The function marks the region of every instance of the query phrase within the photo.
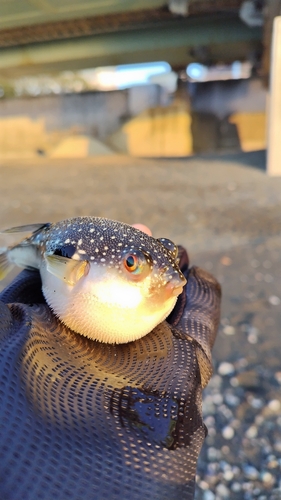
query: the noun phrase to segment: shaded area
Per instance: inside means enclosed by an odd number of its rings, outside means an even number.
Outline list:
[[[264,171],[266,170],[266,150],[262,150],[260,151],[253,151],[245,153],[239,152],[241,153],[235,153],[228,155],[223,154],[220,158],[220,161],[227,163],[240,163],[246,167],[250,167]],[[214,160],[215,155],[210,155],[209,158],[206,156],[204,156],[204,160]]]

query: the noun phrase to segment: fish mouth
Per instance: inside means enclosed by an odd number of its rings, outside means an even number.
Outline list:
[[[167,284],[165,286],[166,297],[172,296],[176,297],[182,293],[183,289],[183,288],[187,282],[187,281],[183,274],[181,272],[176,275],[175,275],[171,278],[167,280]]]
[[[172,291],[172,296],[179,296],[183,291],[183,289],[184,285],[180,285],[182,286],[174,287]]]
[[[167,283],[165,289],[167,296],[172,296],[176,297],[182,293],[184,285],[185,285],[186,281],[185,282],[174,284],[171,282]]]

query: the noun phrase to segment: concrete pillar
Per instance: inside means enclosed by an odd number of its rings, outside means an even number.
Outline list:
[[[281,176],[281,15],[274,18],[271,56],[270,77],[270,87],[268,111],[268,137],[267,160],[267,173],[271,176]]]

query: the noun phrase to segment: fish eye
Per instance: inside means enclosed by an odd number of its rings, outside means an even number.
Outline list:
[[[135,255],[131,254],[133,255],[128,255],[125,260],[125,265],[126,269],[130,272],[135,272],[139,270],[138,262],[138,258]]]
[[[146,277],[152,267],[152,261],[149,255],[141,251],[137,250],[133,250],[133,251],[125,253],[123,259],[123,264],[126,271],[131,274],[135,278],[142,279]]]

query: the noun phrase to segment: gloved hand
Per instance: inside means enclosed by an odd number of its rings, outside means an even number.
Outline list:
[[[180,266],[188,281],[174,309],[167,320],[138,341],[119,345],[100,344],[70,331],[53,314],[42,297],[40,275],[34,271],[23,271],[0,295],[0,496],[4,500],[82,500],[141,500],[191,500],[194,495],[194,480],[197,460],[205,435],[201,406],[202,390],[211,376],[211,350],[219,321],[221,292],[219,284],[210,274],[196,267],[188,268],[188,258],[184,249],[180,247]]]

